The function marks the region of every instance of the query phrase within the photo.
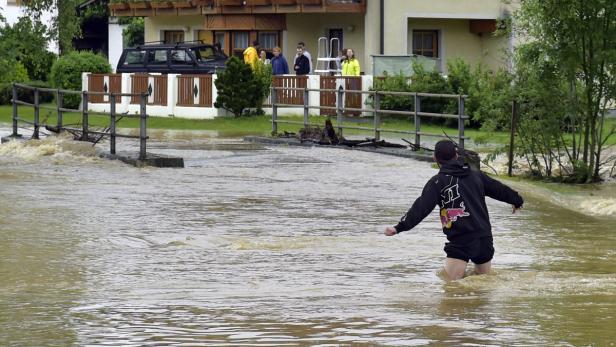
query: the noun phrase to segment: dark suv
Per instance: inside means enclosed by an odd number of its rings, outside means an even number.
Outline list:
[[[132,73],[136,72],[153,73],[179,73],[212,74],[225,68],[225,63],[228,58],[218,47],[213,45],[200,43],[187,43],[167,44],[146,44],[132,48],[125,48],[121,56],[116,71],[118,73]]]

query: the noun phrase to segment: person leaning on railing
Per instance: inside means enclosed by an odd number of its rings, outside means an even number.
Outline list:
[[[352,49],[348,48],[346,52],[347,59],[342,62],[342,75],[345,76],[360,76],[360,65],[358,60],[354,57],[354,53]]]

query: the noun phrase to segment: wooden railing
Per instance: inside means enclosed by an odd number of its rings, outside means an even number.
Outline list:
[[[182,75],[177,76],[178,92],[177,106],[182,106],[195,107],[193,106],[204,107],[212,107],[212,75]]]

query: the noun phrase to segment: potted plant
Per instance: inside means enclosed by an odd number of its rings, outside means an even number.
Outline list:
[[[149,1],[139,0],[130,0],[129,5],[130,8],[133,9],[146,9],[150,7],[150,3]]]
[[[163,9],[172,8],[172,2],[169,0],[152,0],[151,3],[151,7],[157,9]]]
[[[128,10],[129,9],[129,5],[126,0],[111,0],[109,4],[109,8],[114,11]]]
[[[175,8],[188,8],[195,7],[196,5],[192,3],[194,2],[191,0],[174,0],[172,3]]]

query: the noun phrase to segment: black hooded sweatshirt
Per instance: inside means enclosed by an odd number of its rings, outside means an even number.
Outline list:
[[[420,197],[416,199],[412,206],[395,227],[398,233],[411,229],[421,222],[425,217],[429,215],[437,204],[440,208],[440,217],[444,232],[450,242],[461,243],[466,243],[478,238],[492,236],[488,212],[485,200],[486,196],[511,204],[518,208],[523,205],[523,199],[518,193],[507,186],[493,179],[481,172],[472,170],[461,161],[457,160],[450,160],[442,165],[438,174],[431,178],[426,184]]]

